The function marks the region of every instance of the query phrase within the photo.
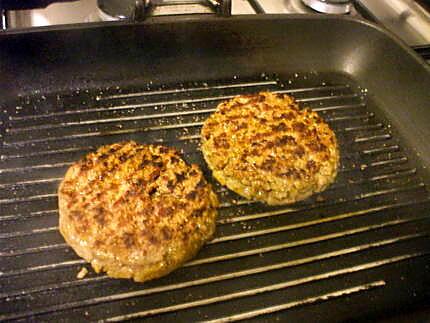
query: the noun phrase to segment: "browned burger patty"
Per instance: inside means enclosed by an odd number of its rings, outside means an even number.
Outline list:
[[[131,278],[140,282],[159,277],[170,272],[194,256],[203,244],[212,237],[215,229],[217,198],[197,165],[189,165],[185,163],[175,149],[152,145],[141,145],[134,142],[124,142],[104,146],[89,154],[69,168],[59,188],[60,231],[69,245],[83,258],[91,263],[96,272],[105,271],[112,278]]]
[[[291,96],[267,92],[263,92],[253,95],[240,95],[218,105],[216,111],[205,122],[202,129],[202,151],[205,159],[212,171],[215,178],[222,184],[244,197],[266,202],[273,205],[291,203],[304,199],[314,193],[324,190],[336,177],[339,160],[339,153],[335,135],[329,127],[317,114],[308,109],[300,109]]]

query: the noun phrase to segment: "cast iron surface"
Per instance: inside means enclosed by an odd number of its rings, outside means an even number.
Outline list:
[[[424,62],[387,35],[365,24],[343,19],[283,18],[278,16],[269,18],[171,22],[164,20],[137,26],[111,26],[88,29],[77,27],[67,31],[56,30],[34,33],[9,33],[0,37],[0,70],[10,82],[1,79],[2,108],[0,178],[0,285],[0,319],[70,321],[139,319],[177,321],[225,319],[306,320],[330,321],[379,317],[426,303],[430,295],[430,213],[426,149],[415,136],[429,132],[422,124],[428,119],[429,74]],[[66,246],[57,229],[58,219],[56,189],[67,167],[84,154],[102,144],[131,139],[144,143],[157,142],[182,148],[185,159],[202,165],[208,179],[213,181],[199,151],[199,131],[202,123],[219,102],[236,94],[257,92],[267,90],[292,93],[303,106],[314,108],[333,127],[339,139],[341,152],[341,168],[337,180],[328,190],[309,199],[289,206],[271,207],[244,200],[214,182],[221,201],[217,235],[190,263],[165,278],[143,284],[111,279],[91,271],[82,281],[76,278],[77,272],[86,264]],[[324,42],[312,30],[327,25],[343,28],[343,35],[323,32]],[[349,47],[352,34],[361,46]],[[366,31],[367,42],[359,43],[364,38],[357,30]],[[404,67],[391,64],[393,60],[403,62]]]
[[[312,305],[323,308],[327,299],[351,305],[358,298],[372,299],[372,306],[382,305],[396,288],[396,300],[426,291],[414,284],[426,282],[425,277],[414,277],[409,268],[417,265],[427,270],[430,220],[426,212],[430,204],[427,188],[390,129],[390,125],[382,122],[368,109],[365,92],[355,92],[348,83],[318,82],[316,75],[295,75],[289,80],[278,80],[273,77],[246,79],[237,78],[215,82],[201,82],[160,87],[151,85],[137,89],[113,89],[24,97],[15,103],[15,113],[7,114],[1,167],[2,247],[2,318],[24,318],[38,313],[37,319],[115,319],[149,317],[166,320],[178,315],[183,320],[212,319],[228,316],[249,317],[289,309],[304,313]],[[146,143],[159,142],[181,148],[186,159],[204,166],[207,178],[211,178],[198,148],[200,125],[219,101],[240,93],[252,93],[261,90],[269,90],[292,94],[304,105],[308,105],[320,113],[336,132],[342,153],[341,168],[337,181],[325,192],[305,201],[290,206],[270,207],[244,200],[215,183],[216,190],[222,201],[217,236],[194,260],[168,277],[143,285],[91,273],[83,280],[76,279],[76,274],[84,264],[66,245],[57,230],[56,188],[67,167],[85,153],[102,144],[131,139]],[[285,312],[286,317],[297,314]]]

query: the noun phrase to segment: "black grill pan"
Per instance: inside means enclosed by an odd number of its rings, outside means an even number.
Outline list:
[[[256,17],[210,18],[191,17],[155,19],[139,25],[115,23],[40,29],[0,34],[0,102],[1,106],[0,183],[0,320],[35,321],[102,321],[141,320],[170,322],[252,320],[313,321],[372,320],[428,305],[430,294],[430,210],[429,179],[430,147],[426,141],[430,134],[430,72],[424,62],[393,37],[369,24],[344,18],[269,15]],[[131,139],[144,143],[161,143],[178,147],[188,161],[200,164],[221,198],[217,235],[193,260],[167,277],[141,284],[94,274],[92,270],[81,281],[75,277],[82,267],[91,268],[67,246],[57,230],[58,219],[56,189],[68,166],[86,153],[103,144]],[[243,199],[213,181],[199,151],[199,132],[202,123],[219,102],[238,94],[259,92],[263,90],[293,94],[301,104],[317,111],[334,129],[339,140],[341,153],[341,168],[336,182],[324,192],[294,205],[271,207]]]

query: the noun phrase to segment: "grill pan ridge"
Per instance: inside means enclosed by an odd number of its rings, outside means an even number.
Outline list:
[[[7,115],[3,140],[0,193],[2,258],[0,299],[2,311],[0,319],[71,320],[87,319],[113,321],[138,318],[172,320],[176,317],[186,320],[247,319],[266,315],[300,317],[309,306],[324,308],[336,302],[353,303],[354,297],[378,300],[391,286],[396,286],[412,263],[428,264],[430,219],[425,212],[430,205],[427,187],[388,124],[383,122],[368,108],[366,93],[347,83],[319,82],[305,75],[293,75],[294,82],[264,75],[252,78],[233,78],[216,82],[198,82],[141,89],[116,89],[104,91],[77,91],[71,95],[49,94],[22,98],[17,104],[16,114]],[[67,167],[80,156],[102,144],[131,138],[146,143],[161,143],[179,147],[187,160],[203,166],[207,178],[212,181],[221,200],[217,235],[194,260],[167,277],[143,285],[91,273],[80,281],[75,276],[82,266],[90,267],[75,255],[62,239],[57,229],[58,218],[56,188]],[[337,180],[327,191],[293,205],[271,207],[243,199],[213,181],[199,151],[199,134],[202,123],[220,101],[241,93],[254,93],[263,90],[293,94],[302,106],[309,106],[320,114],[335,131],[340,143],[341,167]],[[64,109],[50,109],[60,100]]]

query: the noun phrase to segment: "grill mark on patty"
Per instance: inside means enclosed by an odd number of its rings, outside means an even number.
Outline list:
[[[170,160],[171,162],[171,163],[175,164],[179,163],[180,160],[179,159],[177,156],[172,156]]]
[[[261,166],[260,167],[264,170],[269,171],[273,170],[274,166],[276,162],[276,160],[274,158],[270,157],[266,159],[265,159]]]
[[[265,143],[264,147],[268,149],[273,148],[275,146],[275,142],[271,141],[270,141],[264,140],[266,141],[262,141]],[[259,152],[255,149],[253,151],[254,156],[255,155]]]
[[[98,207],[94,209],[94,218],[97,223],[102,226],[105,225],[106,221],[105,215],[105,211],[102,207]]]
[[[129,159],[135,155],[135,153],[130,154],[132,155],[128,154],[126,154],[120,155],[118,159],[119,159],[120,162],[124,162]]]
[[[159,148],[159,152],[162,154],[167,154],[169,152],[169,148],[162,146]]]
[[[125,142],[120,142],[120,143],[112,145],[108,150],[108,154],[112,155],[113,154],[120,149],[127,143]]]
[[[125,192],[124,197],[127,199],[131,198],[138,195],[139,193],[140,195],[140,192],[136,185],[132,184],[132,187],[128,190]]]
[[[168,180],[166,186],[170,192],[172,192],[176,186],[176,184],[174,180]]]
[[[174,210],[173,209],[172,207],[167,207],[161,206],[159,209],[158,214],[162,217],[168,217],[172,215]]]
[[[165,226],[164,226],[161,231],[163,236],[164,240],[170,240],[172,235],[170,229]]]
[[[188,194],[184,197],[189,200],[193,200],[195,199],[197,195],[197,191],[195,190],[193,190],[188,193],[186,193]]]
[[[277,125],[275,125],[271,126],[271,129],[276,132],[284,132],[290,129],[289,128],[285,123],[284,123],[282,122]]]
[[[236,126],[236,130],[246,129],[248,126],[245,122],[242,122]]]
[[[317,152],[323,152],[327,150],[327,147],[321,142],[311,142],[305,145],[312,151]]]
[[[75,190],[72,190],[68,188],[72,185],[73,185],[73,183],[69,181],[65,181],[61,187],[60,188],[60,193],[68,196],[72,199],[74,199],[76,197],[77,193]]]
[[[157,190],[157,187],[153,186],[148,190],[148,195],[151,197],[156,194]]]
[[[176,174],[176,182],[179,183],[183,182],[184,181],[186,177],[184,173],[179,173],[181,174]]]
[[[132,157],[132,156],[127,157],[127,155],[133,155],[133,156],[137,153],[131,149],[125,152],[122,152],[123,150],[128,148],[131,144],[132,147],[136,146],[129,143],[123,142],[116,144],[118,145],[111,154],[110,161],[107,161],[107,166],[105,163],[101,164],[105,167],[100,167],[100,173],[99,178],[104,178],[110,176],[115,173],[124,161]],[[103,152],[106,148],[102,149],[102,150],[90,155],[92,159],[97,160],[100,155],[105,154]],[[116,162],[120,159],[121,163]]]
[[[306,165],[307,168],[313,173],[317,172],[320,168],[320,167],[315,161],[311,160],[309,160]]]
[[[225,134],[223,134],[219,136],[214,138],[214,144],[216,148],[221,148],[228,149],[230,146],[227,139]]]
[[[230,109],[236,109],[244,105],[242,104],[237,102],[233,104],[230,107]],[[226,111],[227,109],[226,105],[225,107],[224,105],[221,109],[221,111]]]
[[[70,216],[75,220],[81,220],[84,216],[84,215],[81,211],[75,210],[74,210],[70,212]]]
[[[292,125],[293,129],[298,132],[301,133],[305,132],[306,126],[303,122],[294,122]]]
[[[199,217],[203,215],[204,211],[205,210],[201,208],[197,208],[199,209],[195,209],[192,213],[191,216],[194,217]]]
[[[126,232],[122,235],[122,239],[124,243],[124,244],[127,248],[131,248],[135,246],[136,244],[135,237],[133,233]]]
[[[300,158],[302,158],[304,156],[305,152],[305,150],[303,146],[301,145],[297,145],[296,149],[294,150],[294,154],[298,156]]]
[[[285,171],[286,172],[281,173],[281,176],[286,177],[293,178],[294,180],[301,179],[301,174],[300,170],[299,170],[295,168],[290,168]]]
[[[92,168],[93,167],[93,163],[92,160],[86,157],[81,160],[81,161],[79,169],[80,172],[85,172]]]
[[[159,178],[161,174],[161,170],[160,168],[156,168],[152,173],[150,173],[148,180],[152,182],[154,182]]]
[[[258,141],[268,136],[269,135],[271,134],[269,133],[258,133],[254,135],[251,138],[252,141]]]
[[[201,178],[198,183],[197,182],[196,188],[202,188],[206,186],[207,184],[206,180],[202,177]]]
[[[154,245],[159,245],[160,243],[159,239],[154,235],[152,234],[150,234],[149,239],[150,243]]]
[[[294,145],[298,144],[297,143],[294,137],[289,135],[286,135],[276,139],[274,143],[275,146]]]

